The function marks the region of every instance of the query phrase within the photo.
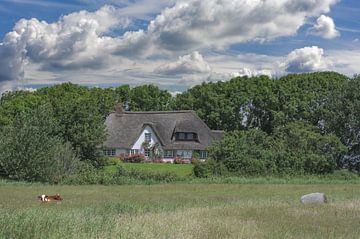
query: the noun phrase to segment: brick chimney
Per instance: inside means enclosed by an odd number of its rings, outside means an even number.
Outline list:
[[[121,103],[117,103],[116,107],[115,105],[115,110],[116,114],[121,115],[125,112],[124,111],[123,104]]]

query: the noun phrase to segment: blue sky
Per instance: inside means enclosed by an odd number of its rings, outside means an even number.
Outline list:
[[[144,84],[155,84],[172,91],[182,91],[196,84],[209,81],[226,80],[234,76],[266,74],[275,77],[290,73],[332,70],[351,76],[357,73],[360,62],[360,1],[356,0],[251,0],[167,0],[74,0],[53,1],[47,0],[0,0],[0,92],[17,89],[32,89],[69,81],[83,85],[105,87],[129,84],[133,86]]]

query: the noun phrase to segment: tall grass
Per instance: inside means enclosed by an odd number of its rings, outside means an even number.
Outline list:
[[[291,185],[235,184],[163,184],[159,185],[99,186],[65,186],[35,185],[21,186],[7,185],[0,187],[0,238],[358,238],[360,231],[360,188],[356,185]],[[323,205],[301,205],[299,199],[302,194],[319,191],[327,194],[330,203]],[[36,196],[43,193],[49,194],[60,193],[64,199],[60,204],[42,204],[36,200]]]
[[[110,173],[116,173],[117,171],[117,166],[120,166],[127,170],[138,170],[150,172],[163,173],[173,173],[180,177],[188,177],[192,175],[193,165],[191,164],[171,164],[161,163],[163,164],[155,163],[123,163],[119,160],[113,165],[109,165],[104,167],[104,171]]]

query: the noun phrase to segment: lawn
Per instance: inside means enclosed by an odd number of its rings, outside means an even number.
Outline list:
[[[187,238],[327,238],[359,238],[360,232],[360,187],[356,185],[331,185],[327,184],[317,185],[209,184],[172,184],[150,185],[102,186],[53,186],[37,184],[31,185],[18,184],[0,185],[0,238]],[[301,205],[299,201],[300,195],[316,191],[326,192],[330,203],[323,205]],[[60,193],[64,199],[60,204],[43,204],[36,201],[36,196],[44,193],[49,194]]]
[[[182,177],[186,177],[192,174],[193,165],[191,164],[170,164],[160,163],[162,164],[156,163],[120,163],[118,164],[127,169],[142,170],[146,171],[155,172],[167,172],[174,173],[179,176]],[[115,173],[117,169],[117,166],[111,165],[113,166],[107,166],[103,169],[107,172],[111,173]]]

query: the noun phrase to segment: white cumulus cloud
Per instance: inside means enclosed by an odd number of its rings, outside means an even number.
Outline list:
[[[177,2],[174,6],[166,9],[159,14],[149,25],[147,29],[144,33],[143,43],[150,43],[156,45],[158,50],[166,50],[171,52],[208,47],[222,48],[237,43],[243,43],[249,41],[265,41],[272,40],[279,37],[295,35],[297,31],[305,22],[308,17],[318,16],[329,11],[331,6],[339,0],[284,0],[280,1],[276,0],[209,0],[205,1],[201,0],[182,0]],[[132,34],[124,37],[124,41],[131,43],[133,38]],[[121,46],[118,53],[121,54],[122,50],[128,47],[132,48],[130,43],[130,46]],[[144,50],[148,49],[148,44],[142,44]],[[139,42],[135,40],[134,44],[138,46]]]
[[[175,62],[167,63],[160,66],[156,69],[155,68],[155,73],[167,75],[180,75],[189,74],[204,73],[208,73],[211,71],[211,67],[209,65],[204,59],[202,55],[199,52],[195,51],[194,52],[188,55],[182,56],[180,56],[178,60]]]
[[[63,69],[96,68],[101,66],[106,63],[107,55],[111,53],[113,48],[116,43],[116,39],[104,35],[114,28],[126,26],[130,21],[126,18],[117,17],[116,9],[110,6],[105,6],[94,12],[81,11],[61,17],[58,22],[50,24],[44,21],[40,21],[34,18],[29,20],[23,19],[17,22],[12,32],[7,33],[0,47],[0,80],[18,80],[23,78],[24,74],[24,67],[27,62],[33,62],[41,64],[43,69],[54,69],[59,70]]]
[[[324,50],[316,46],[306,47],[300,49],[296,49],[289,53],[284,63],[286,73],[287,72],[297,73],[304,72],[311,72],[325,70],[330,66],[330,62],[324,57]]]
[[[338,32],[336,29],[335,24],[332,18],[324,15],[321,15],[317,20],[313,27],[309,29],[308,33],[312,35],[323,37],[323,38],[328,39],[336,38],[336,37],[340,36],[339,30]]]
[[[33,18],[28,20],[23,19],[17,22],[12,32],[8,33],[0,44],[0,81],[19,80],[26,78],[28,66],[34,65],[39,66],[38,71],[55,73],[65,70],[71,70],[72,77],[78,73],[79,77],[84,70],[106,75],[119,72],[118,68],[135,67],[122,65],[130,61],[141,63],[147,60],[183,56],[170,63],[162,62],[160,67],[146,71],[152,73],[157,72],[163,74],[198,74],[202,79],[218,71],[210,66],[197,51],[219,48],[225,49],[231,45],[251,41],[269,41],[279,37],[295,35],[300,27],[311,17],[316,17],[329,11],[331,6],[339,0],[211,0],[179,0],[169,5],[162,0],[162,6],[169,6],[154,18],[145,29],[129,31],[117,36],[115,29],[125,29],[129,24],[131,13],[149,16],[145,5],[141,9],[133,5],[134,1],[125,0],[126,8],[116,8],[109,6],[105,6],[94,12],[82,11],[63,16],[56,22],[50,23]],[[260,70],[264,67],[249,67],[245,65],[249,69]],[[245,70],[232,71],[246,74],[250,73]],[[293,66],[289,63],[289,70]],[[141,0],[143,4],[147,0]],[[149,1],[154,4],[154,0]]]

